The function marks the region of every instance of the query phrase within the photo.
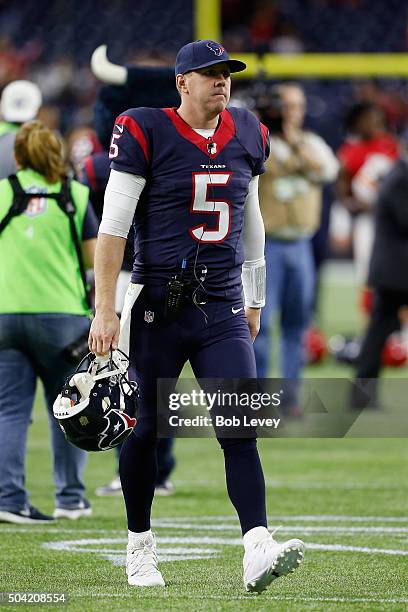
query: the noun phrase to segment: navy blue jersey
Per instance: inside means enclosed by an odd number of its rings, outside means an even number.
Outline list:
[[[110,148],[111,168],[118,171],[130,172],[146,178],[146,186],[137,207],[134,222],[136,238],[132,281],[152,285],[167,282],[171,275],[180,271],[182,260],[186,259],[189,275],[203,278],[207,293],[218,296],[232,297],[241,293],[241,269],[244,258],[242,236],[244,205],[251,178],[264,172],[264,163],[269,151],[267,128],[251,113],[245,109],[231,108],[223,111],[213,137],[205,139],[182,120],[175,109],[138,108],[128,110],[116,119]]]
[[[104,194],[110,173],[110,162],[108,152],[99,152],[85,158],[82,166],[79,178],[81,182],[89,187],[90,191],[90,198],[98,220],[98,226],[101,220],[103,211]],[[131,271],[133,266],[134,242],[133,229],[131,228],[125,248],[122,270]]]
[[[82,231],[82,239],[83,241],[91,239],[95,239],[97,237],[99,224],[98,220],[92,206],[91,202],[88,202],[83,224]]]
[[[80,173],[79,180],[90,188],[90,197],[95,211],[100,222],[102,217],[104,194],[109,177],[110,171],[110,164],[109,157],[107,152],[99,152],[88,156],[84,161]]]

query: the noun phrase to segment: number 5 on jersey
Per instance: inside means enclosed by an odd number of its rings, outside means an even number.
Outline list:
[[[193,195],[190,210],[191,213],[204,213],[218,216],[216,229],[207,229],[207,224],[203,223],[194,227],[189,230],[190,235],[196,240],[201,243],[218,243],[225,240],[230,230],[231,212],[230,208],[231,204],[228,200],[216,200],[208,197],[208,188],[215,186],[226,186],[231,179],[232,173],[193,173],[192,177],[193,185]]]
[[[118,156],[119,150],[118,146],[115,142],[115,140],[119,139],[123,134],[123,126],[118,124],[115,124],[114,128],[118,129],[119,133],[117,133],[113,132],[110,145],[109,154],[109,158],[112,159]]]

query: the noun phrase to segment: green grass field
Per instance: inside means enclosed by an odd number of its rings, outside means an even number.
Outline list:
[[[126,533],[122,498],[101,499],[94,496],[94,488],[113,477],[114,463],[113,452],[90,456],[86,479],[95,516],[76,522],[62,522],[48,526],[29,527],[0,524],[0,591],[67,593],[69,600],[65,609],[84,612],[96,610],[283,610],[293,611],[342,610],[408,610],[408,493],[407,472],[408,450],[405,438],[347,439],[289,439],[261,440],[260,445],[266,478],[270,527],[283,526],[276,537],[280,539],[297,536],[305,540],[308,548],[304,563],[296,573],[274,582],[268,591],[259,596],[245,593],[242,583],[242,548],[237,521],[225,491],[222,455],[215,440],[178,440],[177,445],[176,496],[155,499],[153,512],[164,576],[168,586],[164,589],[139,590],[127,586],[123,565]],[[53,508],[50,456],[45,410],[39,395],[30,432],[27,466],[27,479],[32,503],[42,510],[51,512]],[[324,288],[322,326],[328,333],[351,331],[361,325],[354,311],[355,291],[348,281],[330,274]],[[310,376],[349,376],[350,369],[337,367],[329,359],[324,365],[307,370]],[[5,610],[29,608],[23,604],[19,606],[3,606]],[[398,370],[399,377],[407,372]]]

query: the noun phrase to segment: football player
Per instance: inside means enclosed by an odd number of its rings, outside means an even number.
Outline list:
[[[115,285],[121,264],[128,231],[133,219],[136,237],[135,260],[125,308],[131,309],[129,345],[130,361],[136,372],[140,391],[138,423],[123,445],[120,461],[120,472],[128,519],[127,574],[130,586],[165,586],[157,565],[156,546],[150,523],[156,473],[155,447],[157,440],[157,378],[177,379],[188,359],[197,378],[256,378],[256,368],[252,343],[258,332],[265,291],[264,230],[258,199],[258,177],[263,171],[269,147],[267,129],[247,109],[227,108],[230,95],[230,73],[245,70],[245,63],[230,59],[225,49],[215,41],[203,40],[186,44],[177,54],[175,70],[177,88],[181,98],[180,107],[160,109],[146,108],[130,109],[117,118],[111,141],[111,172],[105,195],[104,211],[98,241],[95,267],[96,287],[96,314],[89,337],[89,349],[99,356],[118,346],[119,322],[114,309]],[[303,558],[304,544],[297,538],[278,545],[267,529],[264,478],[254,436],[250,438],[218,438],[224,454],[228,494],[239,516],[244,544],[244,584],[248,591],[262,591],[275,579],[295,569]],[[174,277],[182,281],[184,302],[174,298]],[[137,465],[143,465],[143,470],[134,471]]]

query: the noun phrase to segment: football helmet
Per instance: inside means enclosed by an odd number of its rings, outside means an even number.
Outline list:
[[[86,451],[101,451],[108,450],[122,443],[131,432],[136,424],[136,418],[138,391],[138,384],[128,379],[129,358],[120,350],[112,350],[108,356],[96,357],[91,353],[84,357],[73,374],[67,379],[61,392],[56,399],[53,406],[53,412],[67,440],[74,445]]]

